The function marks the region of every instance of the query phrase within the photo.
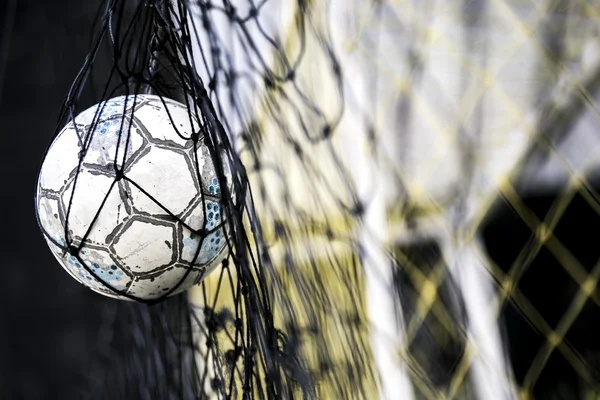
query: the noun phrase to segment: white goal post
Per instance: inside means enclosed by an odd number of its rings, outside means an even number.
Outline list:
[[[553,16],[552,1],[541,1],[536,7],[509,0],[471,1],[394,1],[333,0],[305,3],[315,29],[328,35],[342,70],[345,104],[344,113],[332,141],[360,193],[365,208],[364,223],[355,225],[365,256],[363,260],[373,356],[379,373],[379,399],[413,399],[413,389],[406,360],[401,356],[407,327],[391,283],[393,266],[388,247],[432,237],[440,246],[449,272],[454,278],[465,305],[470,374],[478,398],[492,400],[517,399],[517,393],[497,322],[499,298],[492,281],[484,245],[475,229],[508,179],[518,171],[531,191],[555,190],[574,174],[598,168],[598,140],[583,124],[588,120],[599,121],[594,108],[585,106],[563,145],[537,164],[527,163],[535,141],[537,124],[545,109],[567,110],[600,71],[600,44],[595,27],[600,17],[579,20],[579,26],[568,26],[566,40],[573,49],[572,62],[554,65],[535,32]],[[328,116],[336,113],[339,101],[324,71],[330,68],[316,46],[306,43],[306,61],[298,66],[297,80],[308,88]],[[293,27],[298,9],[295,1],[269,0],[257,14],[263,28],[294,50]],[[265,126],[264,159],[282,164],[289,173],[287,190],[298,200],[320,195],[307,188],[287,153],[290,149],[280,144],[276,125]],[[214,12],[214,27],[235,69],[250,74],[248,56],[230,31],[227,16]],[[263,90],[262,76],[239,85],[236,97],[247,115],[260,119]],[[390,218],[398,203],[429,211],[409,226],[403,218]],[[233,108],[222,110],[234,143],[246,122]],[[274,62],[271,45],[259,40],[256,52]],[[195,59],[199,75],[207,82],[211,78],[201,62],[197,45]],[[193,30],[202,44],[208,44],[198,15]],[[422,299],[436,295],[435,282],[428,282]],[[248,3],[238,0],[236,6],[241,15]],[[248,34],[259,35],[258,27],[251,25]],[[589,38],[575,44],[577,35]],[[320,154],[318,148],[312,156],[316,161]],[[271,198],[277,198],[275,182]],[[330,183],[343,185],[334,177]],[[192,14],[199,12],[190,6]]]

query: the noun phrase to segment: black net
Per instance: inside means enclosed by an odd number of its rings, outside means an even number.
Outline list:
[[[256,17],[263,5],[250,5],[244,13],[227,4],[220,6],[208,3],[109,1],[100,5],[90,52],[68,94],[57,127],[55,138],[67,122],[73,122],[80,140],[78,148],[79,166],[71,178],[74,188],[63,197],[64,239],[56,240],[40,223],[48,240],[89,275],[81,276],[102,283],[96,291],[153,304],[149,309],[127,304],[113,306],[100,338],[103,361],[92,375],[92,394],[109,398],[201,398],[214,395],[227,398],[283,398],[316,396],[319,379],[328,376],[336,383],[332,390],[347,398],[365,393],[366,361],[358,356],[367,354],[360,319],[359,275],[356,258],[330,255],[332,265],[353,265],[352,270],[329,271],[347,283],[341,296],[348,309],[340,309],[329,287],[322,282],[318,266],[308,258],[306,268],[298,268],[290,227],[274,221],[265,228],[287,248],[285,268],[276,272],[255,208],[246,170],[239,159],[239,153],[255,157],[254,169],[259,162],[256,152],[261,132],[240,100],[238,87],[246,77],[232,65],[225,43],[229,38],[218,35],[215,19],[226,18],[227,34],[243,43],[252,85],[261,84],[275,95],[269,100],[274,107],[285,92],[279,86],[293,82],[294,61],[278,49],[279,39],[266,34],[248,35],[247,26],[254,23],[261,32]],[[86,259],[87,248],[95,249],[90,237],[102,215],[110,193],[139,191],[161,208],[158,219],[178,223],[204,240],[222,226],[209,228],[206,220],[200,229],[195,229],[128,174],[126,168],[137,160],[117,146],[108,167],[112,181],[88,229],[81,235],[74,234],[69,222],[76,205],[83,167],[91,168],[86,155],[92,151],[97,136],[104,134],[103,109],[116,106],[121,117],[118,142],[128,148],[139,105],[147,102],[147,95],[158,95],[166,105],[172,98],[186,105],[190,120],[199,122],[197,130],[181,136],[197,150],[202,142],[208,149],[221,189],[220,196],[229,256],[208,283],[202,283],[188,302],[187,296],[166,300],[187,279],[187,273],[176,285],[149,299],[132,295],[130,291],[112,284]],[[84,123],[76,117],[92,105],[79,102],[87,90],[101,104]],[[275,50],[276,66],[257,50],[257,42],[263,40]],[[327,324],[343,339],[332,349],[322,335]],[[297,36],[302,37],[310,24],[303,8],[297,14]],[[284,139],[302,156],[302,147],[286,130],[286,121],[279,121]],[[307,133],[307,140],[323,141],[334,123],[323,118],[325,125],[317,136]],[[318,106],[306,95],[300,108],[319,116]],[[319,228],[308,215],[299,221],[307,233]],[[235,123],[244,128],[237,151],[232,140]],[[339,76],[339,67],[324,41],[323,50],[331,59],[332,73]],[[301,345],[309,336],[315,345],[302,353]],[[336,201],[346,209],[357,207],[342,197]],[[311,166],[311,177],[321,179],[318,165]],[[195,173],[199,182],[204,180],[196,161]],[[124,95],[116,105],[104,101]],[[53,196],[43,188],[39,198]],[[301,298],[292,303],[290,292]],[[333,240],[335,232],[328,230],[327,236]],[[264,185],[253,189],[264,193]]]
[[[433,1],[414,2],[216,1],[111,0],[100,4],[90,52],[67,97],[56,132],[90,106],[79,101],[85,93],[99,102],[125,94],[134,108],[152,95],[181,102],[197,128],[185,140],[206,146],[218,178],[229,257],[189,293],[166,298],[188,279],[149,300],[137,298],[109,284],[102,290],[151,304],[116,303],[107,310],[89,393],[100,398],[317,398],[330,399],[411,398],[592,398],[599,384],[598,347],[589,335],[598,332],[598,256],[578,226],[598,216],[592,151],[586,153],[591,162],[573,164],[568,138],[585,115],[593,120],[584,131],[594,131],[600,63],[584,48],[598,20],[596,3],[561,0],[542,7],[519,1],[461,1],[451,6]],[[80,255],[86,237],[73,238],[66,227],[64,243],[54,243],[77,259],[89,274],[102,280]],[[151,194],[143,193],[162,208],[164,220],[187,223]],[[114,162],[113,180],[143,190]],[[194,234],[205,239],[215,232],[204,223]]]

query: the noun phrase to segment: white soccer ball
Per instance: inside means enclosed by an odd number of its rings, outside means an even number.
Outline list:
[[[134,95],[114,98],[92,107],[77,116],[62,129],[51,145],[41,166],[36,195],[36,209],[40,225],[52,253],[71,276],[98,293],[117,298],[132,298],[150,300],[184,291],[207,276],[228,255],[227,232],[222,209],[221,186],[209,150],[201,136],[196,147],[191,139],[193,132],[199,132],[199,123],[182,103],[152,95]],[[227,187],[231,189],[230,171],[224,166]]]

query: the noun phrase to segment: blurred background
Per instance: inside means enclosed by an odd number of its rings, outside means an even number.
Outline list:
[[[35,219],[33,199],[38,167],[54,130],[60,107],[89,50],[91,29],[99,6],[98,1],[64,0],[0,0],[0,118],[3,182],[1,192],[3,226],[0,253],[0,399],[80,399],[96,389],[108,370],[118,359],[107,356],[105,322],[114,315],[115,301],[95,294],[70,278],[55,261],[43,240]],[[511,362],[517,382],[522,382],[549,334],[567,312],[580,284],[569,277],[559,257],[543,248],[531,257],[518,282],[519,289],[534,312],[523,311],[523,303],[507,301],[502,311]],[[538,399],[595,399],[600,382],[600,313],[598,290],[594,285],[589,299],[573,317],[571,325],[564,336],[567,347],[577,356],[578,365],[557,351],[544,361],[534,391]],[[576,193],[564,208],[554,232],[585,271],[592,272],[600,257],[599,235],[600,217],[592,196]],[[502,271],[508,271],[522,249],[532,245],[533,232],[511,202],[500,199],[486,218],[483,233],[489,255]],[[523,173],[517,188],[519,201],[532,216],[542,219],[555,210],[552,205],[566,193],[560,183],[565,180],[547,158],[531,155],[539,158],[536,165]],[[563,0],[548,8],[555,19],[537,21],[551,44],[562,42],[562,36],[582,45],[576,49],[558,46],[553,54],[558,58],[584,52],[588,38],[597,44],[597,32],[577,28],[577,20],[569,20],[569,34],[559,22],[574,8],[581,7],[589,15],[600,13],[597,2]],[[563,136],[571,139],[554,143],[575,164],[582,154],[595,145],[600,136],[598,115],[580,102],[570,111],[574,117],[562,127]],[[440,362],[451,365],[459,360],[461,348],[439,352]],[[590,188],[598,190],[597,169],[589,168]],[[532,7],[533,1],[505,1],[516,7]],[[471,10],[483,1],[466,1],[460,7]],[[589,101],[595,105],[599,95],[596,81]],[[427,250],[435,257],[439,249]],[[95,102],[90,91],[89,104]],[[545,322],[536,324],[535,317]],[[109,378],[104,384],[114,384]]]
[[[34,211],[34,193],[38,168],[55,127],[61,105],[89,50],[91,30],[99,1],[62,0],[49,2],[37,0],[1,0],[0,5],[0,123],[3,141],[0,145],[2,167],[6,181],[1,190],[3,212],[2,223],[6,228],[2,233],[0,260],[3,278],[0,283],[0,399],[82,399],[82,390],[87,391],[97,354],[99,333],[110,300],[94,294],[70,278],[53,258],[38,229]]]

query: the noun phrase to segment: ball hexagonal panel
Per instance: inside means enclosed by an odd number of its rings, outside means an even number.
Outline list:
[[[64,236],[65,232],[60,213],[59,200],[57,196],[49,195],[39,196],[37,205],[39,221],[46,234],[51,241],[56,242],[64,241]]]
[[[145,217],[138,216],[134,216],[125,224],[123,228],[115,237],[113,242],[110,247],[111,251],[115,256],[120,264],[135,275],[147,274],[168,266],[176,261],[176,256],[177,240],[174,223],[168,223]]]
[[[149,95],[135,97],[119,97],[95,106],[80,114],[56,136],[43,163],[38,182],[36,205],[39,221],[51,251],[69,274],[98,293],[120,298],[116,291],[142,299],[154,299],[162,296],[183,280],[176,292],[180,292],[197,283],[226,256],[226,231],[220,203],[221,189],[212,158],[202,139],[196,142],[189,139],[200,127],[184,106],[171,100]],[[203,239],[197,232],[205,232]]]
[[[192,285],[200,282],[204,275],[201,270],[193,269],[188,272],[189,265],[177,263],[167,268],[159,274],[149,274],[144,276],[136,277],[130,287],[129,291],[132,295],[136,296],[141,293],[145,293],[147,298],[154,299],[162,296],[171,290],[176,287],[172,294],[180,293],[188,288]]]
[[[193,144],[191,139],[194,132],[200,131],[200,126],[195,116],[189,114],[188,110],[178,103],[168,99],[161,99],[155,96],[147,96],[145,106],[141,108],[135,113],[136,120],[143,122],[144,132],[147,139],[151,142],[156,145],[174,149],[175,148],[183,149],[192,148]],[[159,126],[163,129],[152,129]]]
[[[141,202],[157,202],[174,214],[179,215],[189,206],[198,192],[193,178],[194,168],[182,152],[164,149],[156,147],[151,147],[150,151],[126,171],[127,178],[138,184],[148,195],[135,200],[136,206]]]
[[[214,263],[219,264],[218,256],[225,253],[227,245],[225,234],[226,223],[223,222],[222,211],[222,207],[219,203],[205,198],[205,208],[204,213],[201,212],[202,208],[197,206],[187,218],[190,226],[204,226],[208,233],[204,238],[184,227],[182,231],[183,236],[181,256],[181,260],[188,263],[192,263],[195,267]],[[200,242],[202,244],[199,251]]]
[[[73,178],[78,168],[80,145],[76,132],[73,126],[67,126],[55,139],[48,151],[44,159],[43,167],[40,172],[38,183],[39,187],[47,191],[52,191],[56,192],[60,191],[69,180]]]

